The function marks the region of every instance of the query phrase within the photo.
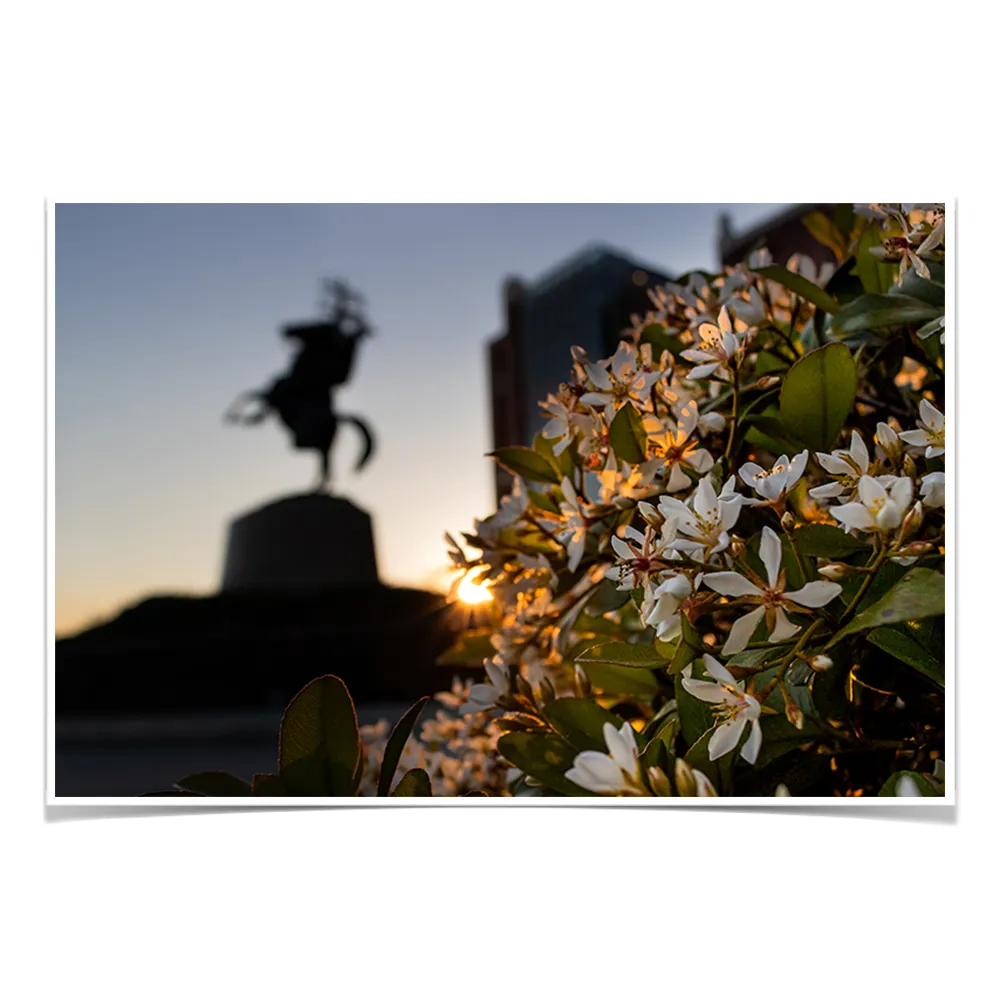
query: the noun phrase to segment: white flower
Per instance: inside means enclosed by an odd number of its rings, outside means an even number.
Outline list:
[[[717,683],[694,679],[686,675],[681,678],[682,685],[692,695],[715,706],[713,711],[716,716],[716,726],[708,745],[708,757],[713,761],[725,755],[736,747],[748,723],[751,728],[750,735],[741,750],[741,756],[751,765],[756,761],[762,742],[762,733],[759,720],[761,712],[760,702],[754,696],[744,693],[743,682],[737,682],[725,667],[707,653],[703,658],[706,669]],[[690,668],[686,668],[685,674],[690,674]]]
[[[831,454],[816,452],[816,459],[823,468],[834,477],[834,481],[809,490],[809,495],[816,499],[824,499],[841,498],[841,502],[847,502],[856,498],[858,480],[868,473],[870,462],[868,449],[857,430],[853,430],[849,448],[836,450]],[[879,424],[880,428],[886,425]]]
[[[726,366],[738,350],[739,344],[734,332],[726,307],[724,305],[719,312],[718,325],[703,323],[699,326],[700,343],[693,348],[680,352],[685,359],[700,363],[688,373],[688,379],[700,379],[705,378],[717,371],[720,366]]]
[[[609,457],[607,467],[597,473],[600,486],[600,500],[604,503],[612,503],[619,507],[629,506],[630,501],[638,500],[658,490],[656,476],[660,468],[660,461],[654,460],[635,465],[623,462],[619,471],[616,456],[612,453]]]
[[[564,477],[560,485],[566,501],[559,505],[563,516],[562,527],[556,531],[556,539],[566,547],[569,570],[576,571],[584,553],[587,530],[587,520],[582,502],[578,497],[569,479]]]
[[[701,435],[706,436],[710,434],[719,433],[725,429],[726,423],[726,417],[722,414],[718,412],[710,412],[699,417],[697,425],[697,429]]]
[[[613,418],[614,412],[631,399],[645,404],[657,380],[665,376],[665,372],[647,371],[642,368],[634,345],[623,340],[610,362],[610,372],[603,366],[584,360],[583,366],[595,389],[580,396],[580,402],[588,405],[604,407],[609,420]]]
[[[945,472],[933,472],[925,475],[922,479],[920,493],[924,504],[928,507],[940,507],[945,505]]]
[[[563,401],[550,393],[541,407],[542,412],[548,414],[550,418],[540,432],[543,437],[557,439],[553,449],[553,455],[561,455],[572,441],[576,431],[580,430],[587,434],[592,432],[594,423],[593,418],[584,414],[575,412]]]
[[[804,450],[789,461],[787,455],[780,456],[769,471],[752,462],[745,463],[739,470],[740,478],[764,499],[744,499],[745,504],[755,506],[778,503],[783,500],[802,476],[808,459],[808,450]]]
[[[694,586],[686,575],[677,574],[660,583],[644,602],[640,614],[644,625],[655,627],[657,638],[667,640],[673,638],[680,630],[681,623],[679,610],[700,583],[701,577],[696,578]]]
[[[921,399],[919,406],[920,417],[917,430],[902,432],[898,436],[908,444],[922,448],[926,447],[925,458],[931,458],[942,455],[945,451],[945,416],[925,399]]]
[[[469,714],[483,711],[495,707],[500,699],[507,697],[510,693],[508,672],[501,658],[496,657],[483,661],[488,679],[487,683],[474,684],[470,689],[467,702],[462,705],[459,710],[461,714]]]
[[[782,552],[780,539],[770,527],[764,527],[758,552],[767,572],[767,582],[758,584],[735,572],[705,573],[704,582],[715,591],[726,596],[741,598],[761,606],[737,620],[733,625],[722,651],[725,656],[744,650],[759,623],[766,616],[770,630],[768,642],[782,642],[798,632],[800,628],[788,619],[785,608],[790,605],[792,610],[823,607],[843,590],[839,584],[823,581],[812,581],[796,591],[784,592],[784,575],[781,571]]]
[[[756,287],[752,284],[748,289],[748,301],[737,297],[729,298],[726,304],[729,310],[734,316],[749,327],[758,325],[767,317],[764,303]]]
[[[878,422],[876,432],[876,456],[891,463],[896,463],[902,458],[902,446],[898,435],[894,429],[884,422]]]
[[[611,537],[611,545],[618,558],[618,563],[607,571],[606,577],[619,580],[618,590],[630,590],[647,585],[651,575],[662,571],[663,567],[655,565],[655,561],[661,559],[675,538],[677,522],[675,518],[667,518],[658,531],[648,526],[643,534],[630,525],[625,528],[625,538]]]
[[[583,751],[575,757],[573,765],[565,774],[566,778],[585,789],[601,794],[647,795],[642,779],[637,746],[632,726],[626,721],[618,731],[609,721],[603,724],[603,735],[610,754],[605,754],[598,751]]]
[[[667,424],[652,414],[645,415],[643,419],[651,454],[662,461],[664,470],[669,470],[666,487],[669,492],[676,492],[688,488],[692,479],[709,472],[713,464],[712,456],[707,450],[697,447],[697,442],[689,437],[699,424],[698,402],[691,400],[681,408],[676,431],[671,431]],[[694,475],[688,476],[684,470],[688,470]]]
[[[824,262],[818,269],[814,260],[806,255],[797,253],[788,258],[787,269],[799,275],[822,288],[826,285],[835,270],[835,265],[830,262]]]
[[[736,523],[742,505],[740,500],[723,501],[717,496],[708,476],[701,479],[690,500],[691,507],[674,497],[662,496],[658,505],[660,513],[665,517],[676,517],[678,521],[678,530],[686,538],[678,538],[674,544],[675,549],[691,552],[702,551],[706,554],[713,554],[724,550],[729,544],[728,530]]]
[[[899,779],[896,785],[895,792],[895,797],[922,797],[922,794],[915,780],[909,774],[903,774]]]
[[[879,531],[883,533],[891,531],[899,526],[912,499],[913,481],[907,477],[893,477],[887,489],[883,483],[870,476],[864,475],[858,481],[858,501],[832,508],[830,514],[848,529],[856,529],[867,532]]]

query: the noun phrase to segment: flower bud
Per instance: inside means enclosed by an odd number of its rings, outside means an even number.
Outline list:
[[[669,797],[673,794],[669,780],[663,770],[656,766],[650,766],[646,772],[650,787],[655,796],[664,797]]]
[[[902,522],[899,537],[899,542],[901,543],[914,536],[919,530],[923,523],[924,517],[924,512],[922,503],[918,500],[912,509],[907,513]]]
[[[523,676],[518,672],[516,679],[516,687],[519,694],[523,697],[530,701],[533,701],[533,692],[531,686]]]
[[[786,511],[781,518],[781,526],[786,532],[790,532],[795,526],[795,516],[790,511]]]
[[[735,559],[741,559],[744,555],[746,551],[746,543],[740,538],[733,536],[730,545],[730,551]]]
[[[781,783],[777,786],[774,795],[776,797],[791,797],[791,793],[785,784]]]
[[[750,390],[766,390],[780,384],[781,380],[779,376],[764,376],[746,388]]]
[[[931,553],[935,548],[934,544],[926,541],[914,541],[902,547],[898,552],[898,557],[906,559],[915,558]]]
[[[576,663],[574,673],[575,686],[578,696],[582,698],[590,698],[592,691],[591,683],[586,673],[580,665]]]
[[[821,567],[817,572],[827,580],[836,581],[841,579],[855,571],[855,568],[847,564],[840,562],[831,562]]]
[[[790,700],[785,703],[785,712],[786,718],[797,730],[802,730],[804,726],[805,718],[803,711],[794,701]]]
[[[809,664],[812,670],[816,672],[824,672],[833,666],[833,660],[828,656],[824,654],[820,654],[809,660]]]
[[[665,522],[665,518],[658,508],[646,501],[639,501],[638,505],[638,509],[647,524],[656,530],[659,530]]]
[[[917,474],[917,469],[915,461],[911,455],[908,454],[904,457],[901,470],[903,475],[912,478],[916,478]]]
[[[675,782],[679,796],[692,797],[697,796],[697,784],[692,768],[681,758],[677,758],[675,765]]]

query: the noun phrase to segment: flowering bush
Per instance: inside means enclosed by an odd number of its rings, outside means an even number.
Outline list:
[[[763,250],[719,274],[693,272],[652,292],[650,312],[636,317],[611,359],[597,360],[574,347],[567,380],[540,405],[548,420],[531,447],[502,447],[493,456],[515,476],[513,492],[460,544],[449,538],[457,568],[490,587],[494,600],[491,624],[461,637],[460,654],[485,659],[486,677],[464,696],[461,712],[480,721],[478,753],[510,766],[481,768],[482,787],[518,795],[700,796],[942,794],[944,733],[944,206],[872,204],[806,218],[810,230],[838,259],[834,268],[797,255],[781,267]]]

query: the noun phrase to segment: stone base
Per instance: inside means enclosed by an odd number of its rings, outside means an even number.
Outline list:
[[[378,584],[378,575],[370,515],[346,499],[322,493],[310,493],[283,498],[246,514],[230,522],[221,588],[222,592],[307,590]]]

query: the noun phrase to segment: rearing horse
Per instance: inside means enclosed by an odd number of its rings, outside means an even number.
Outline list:
[[[359,472],[374,454],[374,438],[368,425],[357,416],[337,413],[333,404],[334,388],[348,381],[359,339],[370,334],[370,328],[350,306],[358,300],[344,283],[332,282],[327,285],[335,299],[331,318],[327,322],[290,326],[283,331],[285,337],[299,342],[300,347],[287,374],[278,378],[266,389],[245,392],[237,398],[225,415],[226,422],[252,425],[260,423],[271,413],[275,413],[291,432],[295,449],[317,450],[320,460],[319,491],[328,488],[331,477],[330,456],[339,425],[346,423],[358,428],[363,440],[363,449],[354,470]],[[250,404],[256,404],[256,409],[246,410]]]

